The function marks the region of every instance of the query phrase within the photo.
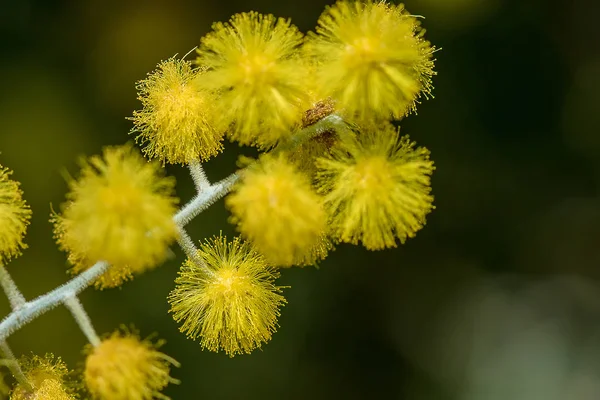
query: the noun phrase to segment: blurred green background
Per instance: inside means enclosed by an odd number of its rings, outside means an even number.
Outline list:
[[[420,105],[419,112],[402,122],[402,131],[430,150],[437,167],[432,183],[437,207],[418,236],[397,249],[373,253],[344,244],[317,268],[283,270],[281,284],[290,285],[278,332],[261,351],[233,358],[203,351],[197,343],[185,338],[169,315],[166,299],[183,257],[177,247],[174,259],[116,290],[87,290],[81,297],[99,332],[110,332],[121,324],[134,324],[145,335],[155,332],[168,341],[163,350],[183,364],[172,374],[183,382],[165,390],[174,399],[524,399],[600,399],[600,200],[598,196],[600,176],[600,2],[594,0],[406,0],[407,10],[426,17],[427,38],[442,50],[437,53],[436,99]],[[33,298],[67,280],[65,256],[56,249],[48,220],[51,205],[58,209],[66,191],[64,172],[77,173],[77,157],[99,153],[104,145],[124,143],[132,123],[124,119],[140,106],[133,85],[163,59],[190,51],[215,21],[227,20],[233,13],[251,10],[288,17],[303,31],[312,30],[327,0],[288,1],[118,0],[0,0],[0,163],[13,169],[34,212],[24,255],[7,266],[27,298]],[[57,308],[17,332],[8,340],[16,354],[51,352],[64,358],[71,368],[81,367],[84,338],[65,308]],[[234,234],[221,201],[189,225],[189,233],[197,240],[219,233]],[[238,146],[229,144],[225,154],[207,163],[208,177],[215,181],[233,171]],[[168,166],[168,172],[176,177],[182,202],[193,196],[193,185],[184,168]],[[1,301],[0,314],[9,313],[8,301]]]

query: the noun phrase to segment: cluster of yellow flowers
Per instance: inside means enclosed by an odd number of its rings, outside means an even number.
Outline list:
[[[223,351],[230,356],[251,352],[272,338],[285,297],[276,282],[281,267],[313,265],[324,259],[337,243],[361,244],[371,251],[394,247],[419,231],[433,207],[429,181],[434,168],[427,149],[416,146],[391,123],[414,111],[421,98],[430,96],[435,48],[426,40],[418,18],[409,14],[403,6],[377,1],[356,2],[343,0],[325,9],[314,32],[304,35],[287,20],[253,12],[234,15],[228,23],[215,23],[211,32],[201,39],[195,63],[174,58],[164,61],[137,86],[142,109],[133,113],[133,132],[149,163],[130,145],[105,148],[103,155],[82,160],[80,178],[70,180],[67,202],[51,217],[58,246],[67,253],[74,279],[90,273],[90,282],[100,289],[115,287],[162,262],[172,242],[177,241],[188,255],[168,299],[174,319],[182,324],[180,329],[210,351]],[[159,392],[170,382],[169,369],[176,361],[158,351],[156,345],[125,328],[101,340],[96,337],[84,311],[77,307],[71,310],[90,340],[83,375],[85,386],[94,399],[139,399],[166,398]],[[76,399],[77,388],[66,383],[67,369],[60,359],[34,356],[19,363],[20,378],[11,395],[13,399]],[[30,215],[17,183],[10,180],[7,169],[0,170],[0,261],[5,262],[25,248],[22,240]],[[232,188],[225,201],[240,236],[230,240],[220,235],[195,246],[182,226]],[[223,184],[209,184],[199,164],[220,153],[225,138],[263,150],[257,160],[244,159],[244,167]],[[198,196],[178,211],[173,179],[165,176],[160,164],[188,164],[197,182]],[[23,297],[4,283],[16,313],[23,304]],[[7,336],[0,323],[0,341]],[[8,279],[2,265],[0,279]]]

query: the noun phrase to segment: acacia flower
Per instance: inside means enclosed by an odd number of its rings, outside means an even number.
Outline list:
[[[44,357],[34,356],[22,360],[20,364],[27,380],[31,384],[31,389],[19,383],[15,386],[9,399],[13,400],[73,400],[77,398],[70,387],[65,381],[69,371],[64,362],[59,358],[54,359],[53,354],[48,354]]]
[[[211,351],[224,350],[231,358],[237,354],[249,353],[269,340],[276,329],[279,309],[285,302],[285,298],[280,295],[281,287],[275,286],[274,281],[280,276],[276,269],[268,265],[266,261],[248,242],[244,242],[237,238],[230,242],[223,236],[219,236],[201,245],[198,254],[204,261],[207,270],[187,259],[176,280],[176,288],[169,294],[169,303],[175,320],[182,323],[180,330],[186,333],[188,337],[195,339],[199,336],[201,346]]]
[[[203,69],[193,69],[190,62],[174,59],[170,59],[160,63],[155,71],[137,84],[138,98],[143,104],[143,110],[135,111],[131,119],[135,125],[131,133],[139,133],[135,140],[145,144],[144,153],[151,158],[158,158],[164,163],[188,163],[199,159],[203,161],[219,153],[222,149],[223,132],[215,124],[214,118],[216,114],[213,100],[208,92],[201,90],[195,82],[204,78]]]
[[[233,124],[229,133],[230,137],[242,144],[269,147],[288,135],[291,127],[300,122],[307,102],[306,83],[307,68],[299,49],[304,37],[300,31],[287,20],[254,12],[235,14],[228,23],[214,23],[212,32],[202,38],[198,53],[197,64],[208,69],[198,82],[202,88],[217,91],[220,97],[217,103],[218,113],[227,125]]]
[[[226,199],[226,203],[232,214],[231,221],[236,224],[243,236],[249,239],[270,263],[279,266],[292,266],[296,260],[304,258],[318,242],[326,227],[326,216],[321,199],[312,189],[307,177],[295,169],[281,154],[275,157],[265,156],[258,163],[247,168],[240,182]]]
[[[328,7],[319,19],[316,34],[311,32],[308,36],[306,49],[315,62],[317,72],[316,76],[317,90],[323,97],[330,96],[337,101],[337,109],[344,109],[348,115],[362,120],[366,117],[400,118],[415,108],[415,103],[421,95],[429,96],[432,88],[431,78],[434,73],[432,55],[435,50],[423,37],[424,32],[416,18],[406,12],[403,5],[394,5],[381,1],[352,2],[348,1],[340,1],[333,6]]]
[[[178,362],[157,350],[164,342],[160,341],[153,343],[148,339],[143,340],[136,334],[124,329],[113,333],[105,339],[96,347],[89,345],[85,351],[87,353],[84,372],[84,381],[88,390],[94,399],[126,400],[150,400],[156,398],[169,399],[159,392],[170,383],[179,383],[169,375],[171,365],[179,366]]]
[[[0,262],[3,263],[20,254],[22,249],[27,248],[23,241],[27,226],[31,217],[31,211],[29,207],[22,198],[22,191],[20,190],[19,183],[9,178],[12,173],[9,169],[0,166]]]
[[[139,273],[154,266],[164,258],[169,243],[176,238],[177,230],[172,218],[177,200],[172,195],[174,191],[174,180],[163,176],[162,168],[156,163],[149,163],[129,145],[105,148],[102,157],[94,156],[82,162],[81,178],[69,182],[70,189],[62,214],[53,218],[57,242],[62,249],[70,253],[70,259],[77,261],[73,272],[78,272],[91,266],[93,262],[104,260],[111,264],[113,277],[117,285],[120,278],[125,279],[133,272]]]
[[[408,137],[399,138],[398,132],[389,124],[382,127],[368,127],[353,140],[345,140],[342,145],[334,149],[329,157],[319,159],[317,163],[319,170],[317,177],[320,192],[325,195],[325,206],[331,218],[331,228],[335,237],[341,241],[356,244],[360,241],[367,249],[376,250],[396,246],[396,237],[403,243],[408,237],[412,237],[425,224],[425,216],[434,208],[432,204],[433,198],[430,194],[430,176],[434,169],[433,162],[429,160],[429,151],[422,147],[414,148],[415,143],[410,141]]]

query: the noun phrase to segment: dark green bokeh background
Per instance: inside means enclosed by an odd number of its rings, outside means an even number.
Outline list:
[[[165,392],[175,400],[184,399],[498,399],[600,399],[599,331],[600,207],[598,188],[600,181],[600,3],[596,0],[406,0],[408,11],[426,16],[427,38],[442,49],[438,54],[435,97],[402,123],[403,131],[431,151],[437,167],[432,183],[437,207],[418,236],[397,249],[373,253],[342,244],[319,268],[293,269],[282,271],[288,302],[272,341],[251,355],[233,358],[200,350],[198,343],[185,338],[169,315],[166,299],[182,259],[181,251],[175,247],[176,258],[116,290],[87,290],[81,297],[99,332],[110,332],[121,324],[134,324],[144,334],[156,333],[168,341],[163,350],[183,364],[172,373],[183,382]],[[28,299],[56,287],[67,279],[65,256],[56,249],[48,220],[51,204],[57,209],[67,191],[63,173],[77,174],[77,157],[99,153],[104,145],[124,143],[132,123],[124,119],[139,107],[134,85],[162,59],[189,52],[215,21],[227,20],[232,13],[253,10],[291,18],[303,32],[313,28],[327,1],[82,0],[0,0],[0,163],[13,169],[35,214],[26,239],[30,249],[7,267]],[[61,307],[37,319],[9,339],[15,353],[58,354],[73,368],[80,366],[85,339],[66,310]],[[221,201],[190,224],[189,233],[197,240],[219,233],[234,234]],[[225,154],[207,164],[208,177],[215,181],[233,171],[238,146],[229,145]],[[168,166],[168,172],[176,176],[181,201],[191,198],[193,187],[185,168]],[[8,302],[1,301],[0,314],[9,313]]]

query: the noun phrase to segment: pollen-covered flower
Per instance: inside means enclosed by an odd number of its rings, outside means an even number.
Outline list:
[[[265,156],[255,165],[248,167],[240,182],[226,199],[226,203],[232,213],[231,221],[236,224],[243,236],[249,239],[270,263],[279,266],[292,266],[295,261],[306,256],[316,244],[326,229],[326,216],[320,196],[313,191],[307,177],[299,172],[282,156],[275,157]]]
[[[172,218],[177,200],[172,195],[174,191],[174,180],[164,177],[159,165],[147,162],[129,145],[117,147],[109,147],[105,149],[102,157],[96,156],[82,162],[82,170],[80,179],[69,181],[70,191],[67,196],[68,201],[63,206],[62,215],[54,217],[56,239],[61,249],[69,252],[71,259],[76,261],[75,266],[76,272],[89,267],[98,260],[104,260],[111,264],[113,278],[118,279],[119,275],[125,279],[130,272],[139,273],[154,266],[164,258],[168,244],[176,238],[177,230]]]
[[[391,126],[387,126],[367,128],[354,140],[346,140],[343,145],[333,150],[331,156],[317,160],[319,170],[317,177],[320,191],[325,195],[325,204],[331,219],[331,228],[335,237],[341,241],[356,244],[360,241],[367,249],[376,250],[396,246],[396,237],[403,243],[408,237],[412,237],[424,225],[426,216],[433,208],[433,198],[430,194],[430,176],[434,169],[433,162],[429,160],[429,151],[421,147],[414,149],[415,143],[410,141],[407,137],[399,138],[398,132]]]
[[[436,50],[423,37],[423,33],[418,20],[406,12],[403,5],[393,5],[383,1],[340,1],[333,6],[328,7],[319,19],[316,33],[310,33],[306,48],[316,65],[317,73],[316,79],[317,89],[321,96],[330,96],[337,101],[337,108],[344,109],[348,115],[362,120],[365,116],[389,117],[400,118],[415,108],[415,103],[421,95],[429,95],[432,88],[431,78],[434,74],[432,54]]]
[[[287,20],[254,12],[235,14],[228,23],[217,23],[213,25],[213,31],[202,38],[196,63],[209,69],[198,82],[201,87],[217,91],[221,98],[217,101],[218,113],[225,124],[234,124],[230,129],[229,136],[241,144],[269,147],[288,135],[290,128],[301,121],[307,99],[306,84],[307,68],[298,48],[303,42],[303,35]]]
[[[275,286],[274,282],[279,276],[278,271],[267,264],[264,258],[252,248],[250,244],[237,238],[230,242],[224,236],[216,237],[202,245],[198,253],[205,263],[206,269],[187,259],[176,280],[176,288],[168,295],[174,319],[182,324],[180,330],[195,340],[199,336],[202,347],[215,352],[223,350],[231,357],[237,354],[249,353],[269,341],[276,328],[279,309],[285,302],[284,297],[280,295],[281,287]]]
[[[53,354],[48,354],[44,357],[34,356],[24,359],[20,363],[27,381],[31,386],[30,388],[19,382],[13,390],[10,397],[11,400],[73,400],[77,398],[69,384],[65,381],[69,371],[64,362],[59,358],[54,359]]]
[[[175,360],[157,350],[163,342],[152,343],[149,339],[143,340],[135,333],[124,330],[115,332],[104,340],[96,347],[88,346],[85,351],[87,353],[84,372],[84,381],[87,388],[94,399],[126,400],[150,400],[156,398],[169,399],[159,392],[170,383],[179,383],[169,376],[171,365],[180,366]]]
[[[145,144],[144,153],[151,158],[159,158],[162,162],[175,163],[186,163],[199,159],[203,161],[219,153],[222,149],[223,132],[215,123],[215,114],[214,101],[208,92],[202,90],[196,85],[197,80],[205,79],[202,69],[193,69],[190,62],[174,59],[170,59],[160,63],[155,71],[137,84],[138,98],[143,103],[143,110],[135,111],[131,119],[135,125],[131,133],[139,133],[136,140]]]
[[[316,243],[309,251],[299,255],[293,262],[293,265],[302,267],[306,266],[317,265],[321,261],[323,261],[334,248],[334,244],[328,234],[323,234]]]
[[[22,198],[22,191],[20,190],[19,183],[9,178],[12,173],[9,169],[0,166],[0,263],[3,263],[20,254],[21,250],[27,246],[23,242],[23,237],[26,231],[27,226],[31,217],[31,211],[29,207]]]

